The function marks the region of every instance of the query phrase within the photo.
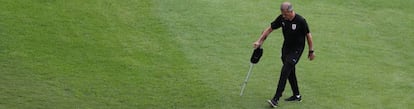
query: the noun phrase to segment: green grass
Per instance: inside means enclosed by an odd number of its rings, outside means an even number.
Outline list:
[[[247,72],[253,43],[259,36],[262,30],[279,14],[278,7],[282,1],[265,0],[259,1],[215,0],[53,0],[0,0],[0,109],[65,109],[78,108],[82,109],[119,108],[134,109],[161,108],[196,109],[200,108],[223,109],[233,109],[269,108],[265,101],[273,96],[278,81],[281,64],[279,57],[281,44],[283,40],[280,30],[273,32],[263,46],[265,50],[261,62],[254,67],[253,73],[243,97],[239,96],[240,86]],[[296,12],[304,16],[308,22],[313,35],[317,58],[312,62],[303,57],[297,68],[300,89],[305,101],[299,103],[281,102],[280,108],[333,109],[341,108],[346,109],[408,109],[414,107],[414,67],[414,38],[410,37],[414,34],[414,14],[413,1],[401,0],[388,1],[384,0],[330,0],[308,1],[291,0],[295,7]],[[283,97],[288,97],[291,92],[288,84]]]

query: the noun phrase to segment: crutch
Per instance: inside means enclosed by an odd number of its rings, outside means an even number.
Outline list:
[[[245,88],[252,72],[254,64],[257,64],[259,61],[263,53],[263,49],[260,47],[259,47],[255,49],[254,50],[250,60],[250,67],[246,77],[243,83],[242,84],[240,95],[241,96],[243,95]]]

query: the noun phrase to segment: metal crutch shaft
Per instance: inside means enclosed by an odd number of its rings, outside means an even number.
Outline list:
[[[241,88],[240,96],[242,96],[244,92],[246,86],[252,72],[252,71],[254,64],[252,63],[250,63],[250,67],[246,77],[242,85],[242,90]]]

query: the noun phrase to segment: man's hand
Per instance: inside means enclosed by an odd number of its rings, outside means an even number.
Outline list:
[[[314,51],[313,50],[309,51],[308,58],[308,59],[312,61],[315,57]]]
[[[259,42],[261,41],[257,41],[253,43],[253,46],[255,49],[261,46],[263,44]]]

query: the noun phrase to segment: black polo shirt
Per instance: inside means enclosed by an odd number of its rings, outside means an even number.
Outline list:
[[[295,14],[295,16],[292,21],[286,20],[280,15],[271,23],[271,27],[273,30],[282,27],[283,34],[284,38],[283,49],[298,50],[303,50],[305,45],[305,38],[306,34],[310,32],[306,21],[303,17],[298,14]]]

